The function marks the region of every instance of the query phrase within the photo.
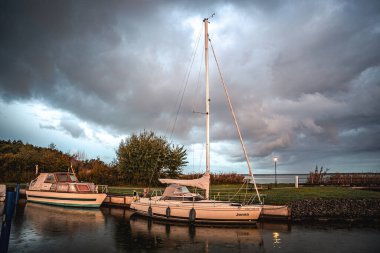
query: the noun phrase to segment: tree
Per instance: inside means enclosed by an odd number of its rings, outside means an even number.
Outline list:
[[[187,164],[186,157],[186,151],[183,146],[178,146],[170,145],[165,138],[156,136],[154,132],[144,131],[138,135],[134,134],[128,139],[122,140],[117,151],[118,166],[127,184],[140,185],[157,185],[159,177],[176,177],[181,173],[183,166]]]
[[[82,166],[77,175],[79,180],[93,182],[97,184],[108,185],[116,185],[119,181],[119,174],[116,168],[105,163],[98,158],[84,161],[79,163],[80,166]]]
[[[25,144],[20,141],[4,141],[0,140],[0,182],[27,182],[35,177],[35,165],[39,165],[40,172],[61,171],[67,171],[70,165],[71,157],[62,153],[61,151],[54,149],[37,147],[30,144]]]
[[[56,150],[54,149],[56,149],[56,144],[54,144],[53,142],[49,144],[48,147],[50,149]]]

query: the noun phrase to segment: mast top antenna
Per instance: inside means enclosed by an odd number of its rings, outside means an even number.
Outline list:
[[[202,21],[206,21],[207,20],[208,22],[209,19],[214,17],[215,15],[215,13],[212,14],[212,15],[207,18],[206,18]]]

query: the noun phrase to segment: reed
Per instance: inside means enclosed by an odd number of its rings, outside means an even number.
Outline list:
[[[327,173],[329,169],[323,169],[323,165],[320,169],[316,166],[315,170],[309,173],[306,184],[311,185],[323,185],[346,186],[363,186],[367,187],[374,186],[380,186],[380,173]]]
[[[315,172],[310,172],[307,179],[307,184],[314,184],[318,185],[321,184],[325,184],[326,182],[326,177],[327,171],[330,169],[323,169],[323,166],[319,169],[317,165],[314,171]]]
[[[244,176],[240,175],[236,173],[211,173],[210,176],[210,180],[212,185],[229,184],[240,184],[243,182]],[[194,173],[190,174],[184,174],[180,176],[180,179],[193,179],[202,177],[203,174],[197,173]]]
[[[380,184],[380,173],[334,173],[336,174],[331,174],[328,179],[327,184],[332,185],[337,185],[358,186],[379,186]]]

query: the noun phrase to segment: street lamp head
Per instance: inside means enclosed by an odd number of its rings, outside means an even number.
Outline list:
[[[277,174],[276,167],[278,159],[278,157],[273,157],[274,164],[275,170],[275,185],[277,188]]]

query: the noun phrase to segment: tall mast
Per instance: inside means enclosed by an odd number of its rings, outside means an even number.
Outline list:
[[[206,175],[210,175],[210,151],[209,136],[210,138],[209,129],[209,119],[210,115],[209,106],[210,102],[209,93],[209,68],[208,47],[208,43],[209,39],[208,30],[208,18],[205,18],[203,21],[205,25],[205,63],[206,81],[205,79],[206,85],[206,136]],[[206,199],[209,199],[209,189],[206,189]]]

